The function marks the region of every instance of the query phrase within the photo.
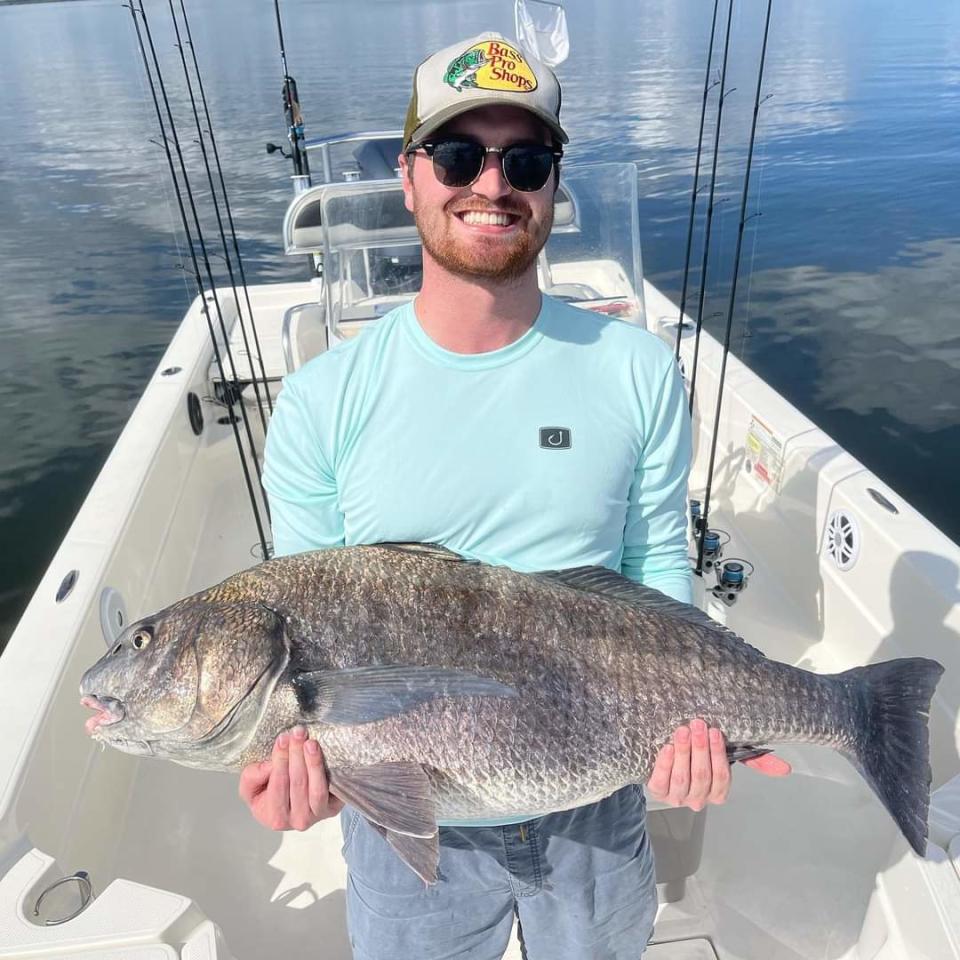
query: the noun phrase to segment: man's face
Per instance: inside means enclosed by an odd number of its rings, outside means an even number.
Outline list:
[[[553,220],[555,177],[551,175],[542,189],[531,193],[513,190],[503,177],[499,154],[487,154],[480,176],[473,184],[460,188],[445,187],[434,175],[431,159],[420,151],[400,160],[404,173],[403,184],[407,209],[413,213],[425,250],[445,269],[461,277],[510,280],[524,274],[533,263],[548,238]],[[522,142],[551,143],[548,129],[526,110],[512,107],[486,107],[463,114],[443,126],[431,139],[454,134],[470,137],[487,146],[503,147]],[[480,222],[477,212],[506,214],[507,224]]]

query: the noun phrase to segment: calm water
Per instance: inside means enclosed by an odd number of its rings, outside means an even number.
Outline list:
[[[733,346],[761,375],[955,539],[960,539],[957,478],[960,468],[960,7],[955,0],[776,0],[771,37],[755,164],[757,218],[747,237]],[[115,0],[80,0],[0,9],[0,649],[58,544],[191,298],[180,263],[162,149],[149,141],[156,135],[128,12]],[[572,157],[635,160],[640,167],[645,270],[656,283],[678,297],[711,5],[707,0],[570,0],[571,57],[560,69]],[[310,134],[402,125],[412,68],[427,52],[484,29],[513,33],[510,0],[350,0],[283,0],[288,60],[298,80]],[[279,101],[281,72],[270,0],[194,0],[188,7],[250,279],[261,282],[302,276],[302,265],[284,260],[276,245],[289,190],[285,161],[264,154],[263,143],[284,137]],[[730,197],[717,211],[707,314],[726,305],[723,286],[731,258],[764,7],[759,0],[737,0],[731,53],[718,196]],[[156,30],[161,33],[166,3],[147,3]],[[171,58],[165,76],[179,89]]]

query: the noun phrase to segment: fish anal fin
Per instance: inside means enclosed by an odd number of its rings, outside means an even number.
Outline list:
[[[374,666],[304,672],[295,675],[292,680],[303,718],[331,724],[350,725],[372,722],[403,713],[438,697],[482,696],[517,697],[517,690],[496,680],[453,669],[404,665]]]
[[[763,747],[751,744],[727,744],[726,749],[727,759],[729,764],[755,759],[769,754],[773,752],[772,748]]]
[[[379,764],[333,767],[329,771],[330,791],[346,803],[352,806],[373,823],[395,833],[425,839],[436,836],[438,831],[436,822],[433,792],[428,778],[421,764],[408,762],[387,762]]]

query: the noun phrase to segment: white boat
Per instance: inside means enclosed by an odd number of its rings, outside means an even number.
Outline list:
[[[330,960],[349,958],[339,824],[328,820],[303,833],[271,833],[255,823],[237,796],[237,777],[203,772],[101,749],[84,734],[78,679],[126,623],[257,562],[262,554],[225,399],[243,396],[258,454],[264,439],[250,383],[260,369],[243,345],[233,290],[219,289],[242,389],[225,390],[214,360],[201,297],[193,302],[0,659],[0,696],[5,716],[0,756],[0,958],[53,957],[214,960],[310,956]],[[716,566],[699,581],[702,605],[772,657],[826,673],[896,656],[930,656],[946,666],[930,714],[933,796],[927,857],[914,855],[860,775],[843,759],[825,748],[798,745],[778,751],[794,765],[794,775],[777,782],[738,768],[729,803],[702,813],[653,807],[650,817],[662,901],[648,958],[655,960],[956,960],[960,957],[960,622],[960,548],[746,367],[730,356],[709,526],[722,531],[723,559],[742,558],[753,568],[748,590],[714,590]],[[414,294],[418,281],[419,242],[392,169],[400,134],[380,133],[317,142],[311,147],[327,182],[296,195],[282,225],[286,252],[317,256],[322,278],[248,288],[269,388],[276,396],[282,376]],[[679,309],[642,276],[633,166],[565,166],[555,228],[539,268],[542,287],[554,295],[641,325],[673,343]],[[704,332],[698,367],[692,497],[705,488],[722,347]],[[692,323],[681,341],[685,370],[692,370]],[[377,157],[387,166],[381,177],[365,178]]]

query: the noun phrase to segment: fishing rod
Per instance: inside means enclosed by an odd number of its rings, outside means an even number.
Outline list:
[[[769,97],[760,98],[772,5],[772,0],[768,0],[755,97],[740,209],[740,214],[731,285],[726,318],[726,324],[710,455],[707,476],[707,482],[702,510],[702,522],[698,550],[696,573],[701,575],[704,553],[705,536],[708,526],[710,499],[718,438],[727,359],[729,352],[743,236],[746,223],[752,217],[746,217],[750,178],[759,108]]]
[[[176,40],[175,46],[179,53],[187,92],[191,107],[207,180],[210,191],[212,207],[215,215],[225,263],[236,306],[240,331],[250,368],[251,380],[262,427],[265,435],[267,427],[259,385],[254,366],[254,355],[251,350],[225,232],[202,128],[193,89],[193,85],[185,56],[183,43],[172,0],[167,0]],[[218,155],[217,164],[224,202],[228,205],[226,190]],[[249,297],[244,278],[243,286],[251,324],[256,333]],[[206,113],[207,127],[206,132],[213,142],[212,126],[208,111]],[[194,64],[199,86],[199,71],[197,67],[195,51],[193,51]],[[233,231],[234,248],[239,262],[236,235]],[[269,390],[264,372],[264,388],[269,398]],[[238,403],[243,404],[243,397],[238,395]],[[181,9],[186,13],[181,0]]]
[[[242,257],[240,253],[235,226],[224,178],[216,140],[214,133],[186,10],[184,0],[180,0],[180,7],[188,45],[190,49],[200,97],[206,121],[206,131],[209,136],[213,152],[234,252],[239,271],[258,360],[269,412],[273,414],[273,406],[256,325],[250,300]],[[251,357],[243,323],[242,313],[238,306],[245,348]],[[254,373],[253,382],[263,422],[262,408]],[[251,374],[253,372],[251,359]]]
[[[215,286],[180,144],[143,4],[143,0],[139,0],[139,12],[132,3],[124,4],[130,11],[160,130],[160,141],[165,152],[193,268],[194,279],[207,325],[221,382],[228,383],[222,356],[213,324],[199,264],[181,189],[170,147],[171,139],[176,151],[184,184],[192,214],[211,289],[210,298],[217,307],[227,358],[232,366],[232,356],[215,290]],[[266,538],[238,425],[232,413],[227,419],[231,423],[264,558],[268,555]],[[241,411],[259,483],[260,475],[246,411],[241,403]],[[168,136],[157,93],[158,85],[165,104],[171,136]],[[149,44],[153,63],[152,72],[143,39],[145,33]],[[137,17],[138,12],[143,24],[143,32]],[[154,82],[153,70],[156,74],[158,82]],[[261,495],[267,503],[260,484]],[[228,407],[232,407],[227,393]]]
[[[734,0],[729,0],[721,72],[716,125],[714,136],[712,161],[702,261],[701,266],[696,328],[689,398],[689,411],[693,414],[700,340],[702,331],[704,302],[707,283],[707,272],[713,214],[715,206],[714,202],[723,106],[726,98],[735,88],[728,91],[724,89],[728,60],[730,35]]]
[[[241,414],[255,471],[262,490],[261,472],[248,415],[241,397],[234,395],[233,388],[239,381],[230,344],[230,339],[200,222],[200,220],[181,147],[175,121],[173,116],[148,20],[142,0],[138,0],[139,11],[150,50],[158,85],[167,116],[170,133],[179,162],[184,187],[193,219],[197,241],[200,249],[210,289],[204,302],[205,307],[209,298],[214,303],[231,375],[231,381],[223,380],[224,398],[231,411],[234,400],[238,400]]]
[[[690,260],[691,256],[702,149],[705,118],[709,92],[716,83],[711,84],[710,79],[715,31],[719,0],[714,1],[709,44],[700,118],[693,184],[691,196],[683,274],[683,278],[675,352],[675,358],[679,361],[687,295]]]
[[[274,0],[275,11],[284,81],[283,95],[284,111],[288,129],[287,136],[291,151],[288,155],[279,147],[271,143],[267,143],[267,152],[272,153],[279,150],[283,156],[291,158],[294,166],[297,193],[310,186],[310,172],[307,152],[304,146],[304,127],[295,78],[290,75],[287,64],[280,11],[279,0]]]

